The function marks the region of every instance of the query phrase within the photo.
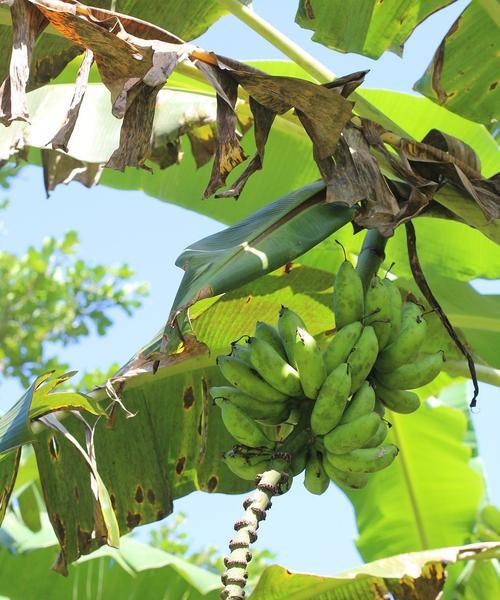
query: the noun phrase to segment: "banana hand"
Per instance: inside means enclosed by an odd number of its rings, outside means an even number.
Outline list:
[[[230,356],[219,356],[216,362],[227,381],[250,396],[254,396],[263,401],[274,402],[283,402],[287,400],[287,395],[278,391],[266,382],[250,367],[244,362]]]
[[[338,426],[324,437],[324,445],[329,454],[346,454],[356,449],[361,448],[375,435],[379,426],[381,418],[377,413],[372,412],[348,423]]]
[[[315,339],[304,329],[299,327],[296,331],[295,344],[293,349],[293,353],[297,370],[299,374],[302,387],[305,397],[315,400],[326,378],[326,370],[321,352],[316,343]]]
[[[267,447],[273,447],[273,442],[267,438],[261,426],[253,419],[242,410],[224,398],[218,398],[214,401],[221,409],[222,420],[227,430],[239,443],[252,448]]]
[[[327,373],[330,373],[341,364],[347,361],[349,355],[359,338],[361,334],[363,327],[360,321],[356,321],[347,325],[338,331],[333,337],[328,346],[323,353],[323,357]]]
[[[262,339],[254,337],[249,337],[248,342],[250,349],[250,359],[253,366],[257,372],[267,383],[280,392],[288,396],[297,397],[302,396],[302,390],[301,383],[298,372],[276,352],[272,346]]]
[[[326,434],[336,427],[342,416],[348,400],[351,384],[351,378],[348,365],[345,362],[334,369],[326,379],[321,388],[312,410],[311,417],[311,427],[314,433],[318,435],[322,435]]]
[[[357,449],[347,454],[337,455],[328,454],[328,460],[333,466],[343,471],[353,473],[372,473],[383,469],[389,466],[399,453],[399,449],[393,444],[389,444],[377,448]]]
[[[372,326],[366,326],[354,348],[348,358],[348,363],[351,369],[351,393],[355,393],[360,387],[368,376],[374,365],[378,354],[378,339]]]
[[[406,414],[412,413],[418,409],[420,405],[420,399],[416,393],[404,390],[399,390],[389,389],[377,382],[376,391],[377,396],[386,407],[390,410],[397,413]]]
[[[444,360],[444,352],[437,352],[437,353],[426,355],[412,363],[408,363],[389,373],[383,373],[377,374],[377,378],[384,387],[394,390],[399,389],[401,390],[418,388],[428,384],[440,373]]]
[[[333,305],[335,317],[336,330],[340,330],[345,326],[356,321],[361,321],[364,314],[364,295],[362,283],[359,275],[350,262],[346,260],[341,265],[335,278],[333,297]]]

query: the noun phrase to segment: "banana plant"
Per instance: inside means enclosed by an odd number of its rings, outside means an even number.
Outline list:
[[[390,467],[371,477],[366,489],[346,491],[356,510],[360,553],[368,561],[409,552],[421,552],[398,571],[376,563],[344,578],[321,582],[299,575],[287,579],[277,566],[265,573],[252,597],[313,597],[322,591],[353,596],[377,587],[395,595],[409,575],[417,595],[430,578],[436,595],[442,590],[448,563],[476,557],[489,581],[497,565],[496,545],[468,548],[485,494],[484,475],[471,467],[473,433],[463,400],[457,409],[446,391],[458,376],[499,385],[499,296],[481,296],[469,283],[474,278],[498,278],[500,205],[493,115],[497,93],[487,57],[495,19],[488,7],[468,6],[447,35],[418,86],[430,99],[363,88],[364,71],[338,78],[239,0],[183,3],[171,0],[160,7],[129,2],[126,16],[103,6],[34,0],[15,0],[8,10],[0,5],[0,27],[27,45],[28,52],[1,65],[6,78],[0,90],[0,160],[25,157],[43,167],[46,190],[72,180],[138,190],[210,216],[230,226],[226,230],[189,245],[176,262],[186,273],[160,333],[88,397],[75,393],[65,400],[37,379],[16,406],[0,420],[0,511],[3,517],[16,482],[21,445],[33,444],[47,513],[61,548],[54,569],[66,574],[68,565],[106,544],[119,546],[119,537],[139,525],[159,520],[172,512],[175,499],[198,490],[236,494],[253,489],[253,484],[229,469],[222,457],[238,438],[227,424],[232,420],[212,402],[210,388],[228,386],[214,359],[235,349],[231,342],[252,334],[255,321],[275,323],[282,305],[301,316],[308,329],[297,326],[285,356],[310,400],[318,395],[309,357],[321,352],[342,328],[343,271],[356,260],[363,290],[370,290],[375,273],[396,282],[398,294],[423,306],[428,329],[421,348],[436,357],[443,372],[434,384],[419,391],[421,407],[412,415],[391,414],[390,443],[402,451]],[[377,57],[386,50],[401,52],[404,41],[421,21],[448,2],[437,2],[421,11],[411,2],[386,2],[350,19],[343,3],[298,2],[297,23],[314,31],[314,39],[330,47]],[[231,13],[287,55],[291,62],[243,63],[189,42],[227,12]],[[246,507],[237,536],[252,538],[272,495],[287,490],[285,457],[279,455],[264,474]],[[446,594],[481,580],[481,568],[454,566]],[[467,488],[456,512],[437,511],[424,500],[437,495],[442,504],[460,479]],[[363,309],[357,317],[379,340],[384,321]],[[244,571],[222,579],[229,597],[240,597]],[[464,57],[462,40],[477,27],[483,45]],[[405,372],[376,376],[386,387],[401,387]],[[232,543],[229,570],[242,568],[233,552],[249,547]],[[292,434],[281,451],[292,456],[296,439]],[[256,345],[250,344],[251,370],[257,369]],[[2,35],[3,56],[8,56],[9,35]],[[404,496],[404,503],[386,495],[396,489]],[[369,417],[366,427],[374,434],[376,417]],[[308,490],[318,483],[305,474]],[[332,447],[337,449],[342,433],[335,435]],[[340,423],[341,432],[350,431],[349,423]],[[229,206],[225,197],[241,198]],[[431,554],[429,549],[456,547]]]

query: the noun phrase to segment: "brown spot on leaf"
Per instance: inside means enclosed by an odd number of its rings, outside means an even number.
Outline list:
[[[165,511],[161,510],[158,510],[156,516],[157,520],[162,520],[166,515]]]
[[[210,493],[211,492],[215,491],[219,481],[217,476],[214,475],[208,480],[207,485],[207,489]]]
[[[137,503],[142,503],[144,500],[144,495],[142,487],[139,484],[136,489],[135,495],[135,499]]]
[[[291,262],[289,262],[285,264],[284,269],[283,269],[285,274],[289,274],[291,271],[293,267],[293,263]]]
[[[200,416],[197,430],[199,435],[201,436],[202,434],[203,426],[202,428],[203,417],[202,413]]]
[[[489,87],[490,92],[491,91],[495,90],[498,84],[498,81],[493,82]]]
[[[75,486],[74,489],[74,495],[77,502],[79,502],[80,498],[80,494],[78,486]]]
[[[110,494],[110,499],[113,510],[116,510],[116,499],[114,495],[115,494]]]
[[[129,511],[127,514],[126,523],[127,521],[127,528],[132,529],[139,525],[142,519],[142,517],[140,513],[133,513]]]
[[[90,550],[92,537],[91,532],[81,529],[79,524],[77,527],[78,549],[81,554],[87,554]]]
[[[195,400],[194,393],[192,386],[189,386],[185,391],[183,397],[183,403],[184,409],[189,410],[192,406]]]
[[[248,296],[245,302],[247,304],[251,302],[252,298],[251,296]]]
[[[156,500],[155,494],[154,490],[150,488],[150,489],[147,490],[147,499],[150,504],[154,505]]]
[[[303,4],[306,15],[308,19],[313,20],[315,17],[314,11],[311,2],[311,0],[304,0],[304,4]]]
[[[52,522],[54,530],[61,545],[64,545],[66,535],[65,528],[60,517],[59,513],[54,513],[52,517]]]
[[[48,442],[48,447],[50,455],[53,460],[58,460],[59,456],[59,445],[54,435],[50,435]]]
[[[176,462],[175,469],[176,472],[179,476],[181,474],[183,470],[185,465],[186,457],[184,456],[182,456],[178,458]]]

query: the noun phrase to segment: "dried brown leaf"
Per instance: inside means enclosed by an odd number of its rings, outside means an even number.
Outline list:
[[[68,152],[68,143],[77,121],[80,109],[87,87],[90,70],[94,59],[92,51],[87,49],[79,69],[75,85],[74,93],[64,122],[62,126],[50,142],[53,148],[65,150],[63,151]]]
[[[233,197],[237,198],[241,193],[246,183],[251,175],[258,170],[262,169],[266,144],[273,123],[276,115],[274,112],[268,109],[258,102],[251,96],[249,102],[254,121],[254,132],[256,144],[256,153],[244,171],[229,190],[217,194],[217,197]]]
[[[47,21],[41,13],[26,0],[14,0],[10,7],[13,31],[12,48],[10,63],[9,74],[0,87],[0,122],[7,127],[14,120],[28,121],[28,115],[26,94],[31,59],[36,39],[47,25]]]
[[[352,109],[352,104],[335,91],[311,82],[291,77],[272,76],[257,70],[244,64],[222,56],[216,56],[220,65],[229,70],[231,75],[248,93],[252,97],[265,107],[278,114],[282,114],[295,107],[307,119],[308,127],[307,132],[314,144],[316,156],[320,160],[333,155],[342,130],[351,117]]]
[[[216,150],[216,146],[215,129],[213,124],[208,124],[188,130],[187,135],[191,145],[191,151],[197,167],[200,168],[210,161],[214,155]]]
[[[237,128],[237,118],[234,110],[237,99],[238,83],[226,72],[214,65],[206,64],[197,61],[196,65],[208,81],[215,88],[217,95],[217,145],[210,180],[203,194],[206,199],[223,186],[229,173],[238,165],[246,159],[245,155],[240,143]]]
[[[90,188],[98,183],[103,169],[103,165],[96,163],[86,163],[61,152],[48,149],[42,149],[41,153],[45,188],[47,195],[56,188],[56,186],[62,183],[67,184],[72,181],[77,181]]]

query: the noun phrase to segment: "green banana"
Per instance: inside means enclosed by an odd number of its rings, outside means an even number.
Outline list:
[[[349,356],[347,361],[351,369],[351,393],[355,393],[369,374],[377,358],[378,352],[378,339],[372,326],[366,326],[363,330],[359,339]]]
[[[328,488],[330,483],[329,478],[324,469],[320,458],[317,451],[313,449],[308,456],[305,469],[304,484],[305,488],[311,493],[317,495],[323,494]]]
[[[346,408],[342,416],[340,423],[344,424],[355,420],[362,416],[370,413],[374,411],[375,403],[375,393],[372,387],[368,381],[365,381],[351,399]]]
[[[210,388],[210,393],[213,399],[220,397],[227,399],[254,419],[268,424],[277,425],[287,420],[292,409],[284,402],[264,402],[251,396],[232,386],[220,386]]]
[[[244,346],[234,341],[231,345],[231,350],[230,357],[236,358],[240,360],[249,366],[251,366],[250,353],[250,349],[246,346]]]
[[[421,387],[431,382],[441,371],[444,360],[444,352],[438,352],[433,354],[425,355],[414,362],[406,364],[389,373],[381,373],[377,374],[377,380],[385,387],[393,390],[398,389],[413,389]]]
[[[270,402],[282,402],[287,400],[287,395],[280,392],[271,386],[260,377],[254,370],[241,360],[228,356],[225,355],[217,357],[216,362],[227,381],[250,396],[257,396],[260,400]]]
[[[290,309],[284,306],[282,306],[279,313],[278,328],[279,334],[288,359],[289,364],[296,368],[294,353],[296,338],[296,332],[298,327],[305,329],[305,324],[299,315]]]
[[[275,442],[282,442],[291,434],[295,427],[294,425],[285,422],[278,425],[272,426],[273,425],[262,424],[261,427],[266,437]]]
[[[403,414],[408,414],[417,410],[420,405],[420,399],[416,393],[404,390],[399,390],[389,389],[377,382],[376,391],[377,396],[386,407],[392,411]]]
[[[296,331],[295,346],[294,344],[293,353],[296,367],[300,377],[300,380],[304,394],[308,398],[315,400],[326,378],[326,370],[321,352],[315,340],[305,329],[298,327]]]
[[[272,447],[273,443],[265,434],[263,430],[265,426],[261,426],[253,419],[242,410],[233,404],[229,400],[222,398],[216,398],[215,402],[221,409],[221,414],[223,422],[227,430],[239,443],[252,448],[267,447]]]
[[[400,333],[396,339],[380,353],[376,363],[376,370],[379,372],[390,372],[411,361],[416,357],[425,338],[427,330],[427,325],[425,320],[421,315],[421,307],[411,302],[407,302],[403,308],[401,327]]]
[[[381,399],[376,398],[375,401],[374,411],[377,412],[382,418],[385,414],[385,408],[383,404],[380,400]]]
[[[248,342],[250,349],[250,359],[253,366],[259,375],[271,386],[286,395],[295,397],[302,396],[302,390],[301,383],[298,372],[275,351],[273,347],[264,340],[254,337],[249,337]]]
[[[336,275],[335,280],[333,296],[333,306],[335,317],[335,322],[337,330],[341,329],[345,326],[356,321],[361,321],[364,315],[364,295],[362,283],[359,275],[349,261],[345,260],[341,265]]]
[[[387,436],[390,426],[388,422],[381,419],[377,430],[373,436],[364,444],[363,448],[373,448],[378,446],[384,442]]]
[[[346,424],[339,425],[324,437],[324,445],[329,454],[345,454],[362,447],[374,436],[377,431],[381,418],[377,413],[372,412]]]
[[[382,280],[382,284],[386,287],[389,317],[391,324],[390,333],[388,343],[392,343],[398,336],[400,331],[401,326],[402,298],[399,289],[396,284],[386,278]]]
[[[294,454],[291,461],[291,472],[293,476],[296,476],[303,472],[306,466],[308,454],[308,450],[305,448],[299,452]]]
[[[487,505],[482,508],[480,513],[480,517],[486,526],[497,534],[497,536],[500,536],[500,510],[492,505]]]
[[[339,422],[343,414],[349,395],[351,380],[349,369],[347,364],[343,363],[333,370],[324,382],[321,388],[312,410],[310,422],[313,432],[318,435],[323,435],[331,431]]]
[[[368,482],[369,476],[364,473],[349,473],[341,470],[332,465],[329,459],[329,455],[327,453],[323,459],[323,468],[330,479],[337,484],[350,489],[360,489],[366,486]]]
[[[276,352],[285,360],[287,360],[287,356],[280,337],[279,333],[276,328],[269,324],[261,321],[257,321],[255,331],[255,337],[264,341],[271,345]]]
[[[327,372],[330,373],[338,366],[346,361],[349,354],[361,335],[363,324],[359,321],[348,324],[335,334],[323,354],[323,358]]]
[[[392,328],[391,319],[391,313],[387,287],[382,282],[379,277],[375,276],[370,283],[365,298],[365,318],[364,323],[368,325],[372,325],[376,334],[378,340],[379,350],[383,349],[388,343]]]
[[[227,467],[236,475],[242,479],[252,481],[260,474],[266,470],[270,457],[265,457],[261,455],[254,455],[244,456],[231,450],[227,452],[223,455],[223,460]]]
[[[399,453],[399,449],[393,444],[387,444],[387,445],[375,448],[368,448],[356,449],[349,453],[340,455],[336,455],[328,454],[328,461],[336,468],[346,472],[359,473],[372,473],[383,469],[389,466]]]

